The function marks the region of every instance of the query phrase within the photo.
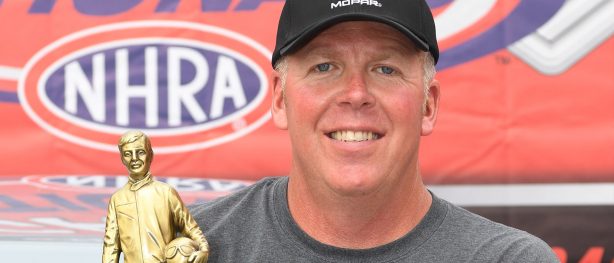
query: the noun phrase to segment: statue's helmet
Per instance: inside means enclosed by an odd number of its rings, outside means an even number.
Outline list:
[[[173,240],[166,245],[165,249],[165,253],[166,263],[187,263],[188,259],[191,254],[199,249],[198,243],[186,237],[180,237]]]

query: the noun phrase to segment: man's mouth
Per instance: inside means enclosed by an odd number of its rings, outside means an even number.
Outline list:
[[[141,164],[139,163],[134,163],[130,165],[132,169],[137,169],[141,167]]]
[[[359,142],[372,140],[376,140],[382,137],[380,134],[374,132],[368,131],[335,131],[333,132],[327,133],[327,136],[332,139],[339,141],[348,142]]]

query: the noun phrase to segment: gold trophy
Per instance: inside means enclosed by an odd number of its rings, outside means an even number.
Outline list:
[[[131,263],[136,262],[153,263],[165,262],[172,263],[178,262],[201,263],[207,262],[209,253],[209,245],[202,232],[175,190],[167,184],[154,180],[149,172],[153,157],[153,153],[149,139],[142,131],[130,131],[121,136],[118,146],[122,162],[129,171],[129,182],[110,197],[106,221],[102,261],[104,263],[119,262],[120,253],[124,253],[124,263]],[[183,237],[175,235],[180,232]]]

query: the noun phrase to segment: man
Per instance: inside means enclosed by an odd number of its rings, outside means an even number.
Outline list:
[[[153,153],[149,138],[143,133],[139,131],[129,131],[121,137],[118,145],[122,161],[129,172],[129,182],[122,188],[113,194],[109,202],[109,207],[106,222],[102,262],[104,263],[119,262],[119,254],[124,252],[124,262],[128,263],[135,262],[144,263],[165,262],[165,246],[175,239],[176,233],[180,232],[196,242],[199,250],[192,253],[188,261],[198,263],[206,262],[209,248],[207,241],[175,190],[167,184],[153,180],[149,170],[153,159]]]
[[[422,0],[334,1],[287,0],[281,15],[272,62],[274,66],[272,116],[276,127],[288,130],[292,147],[293,163],[288,177],[266,179],[233,195],[194,208],[195,217],[212,241],[212,262],[559,262],[545,242],[526,233],[488,220],[448,203],[429,192],[423,184],[419,168],[418,153],[420,137],[432,133],[436,121],[441,85],[434,78],[434,66],[439,56],[432,13]]]

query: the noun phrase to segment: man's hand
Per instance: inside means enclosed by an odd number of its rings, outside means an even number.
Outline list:
[[[196,251],[192,253],[188,259],[188,262],[191,263],[206,263],[208,259],[208,251]]]

